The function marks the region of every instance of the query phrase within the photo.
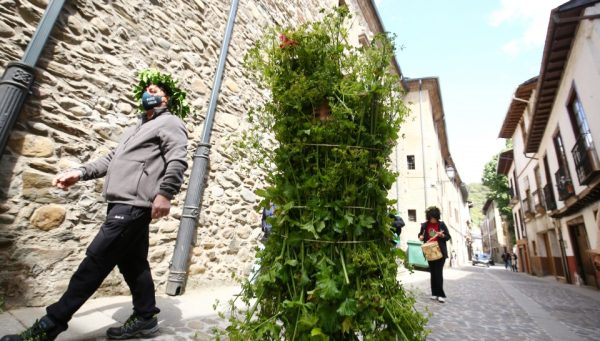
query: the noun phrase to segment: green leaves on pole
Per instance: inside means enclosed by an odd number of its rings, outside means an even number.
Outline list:
[[[247,54],[245,65],[250,77],[271,94],[269,99],[250,113],[249,118],[254,127],[238,145],[240,153],[266,172],[268,187],[255,193],[263,198],[260,207],[277,206],[271,219],[272,231],[264,250],[258,251],[261,269],[252,283],[245,281],[240,299],[245,308],[232,301],[228,335],[231,340],[419,340],[426,338],[425,318],[414,309],[415,299],[397,281],[397,256],[404,252],[392,246],[391,219],[388,214],[393,202],[386,197],[397,175],[390,170],[390,156],[398,136],[398,129],[408,110],[400,99],[402,91],[398,77],[389,73],[394,49],[391,39],[384,35],[376,35],[368,47],[352,47],[344,24],[349,15],[347,8],[322,14],[324,19],[294,27],[269,29]]]

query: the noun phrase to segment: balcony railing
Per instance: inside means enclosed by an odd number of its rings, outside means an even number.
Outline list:
[[[586,132],[578,138],[571,152],[574,160],[579,183],[583,185],[591,181],[595,176],[600,174],[600,162],[590,132]]]
[[[519,200],[518,196],[513,187],[509,187],[509,191],[510,199],[509,203],[514,206],[515,205],[519,202]]]
[[[551,184],[547,184],[543,187],[543,191],[545,200],[545,205],[547,210],[551,211],[556,209],[557,208],[557,204],[555,199],[553,190]]]
[[[543,197],[542,192],[541,190],[535,190],[532,194],[533,204],[534,209],[535,207],[535,211],[542,214],[545,213],[545,206]]]
[[[535,216],[535,212],[534,212],[532,203],[531,198],[530,196],[526,196],[522,202],[523,211],[526,217],[530,218],[534,216]]]
[[[558,199],[562,201],[566,200],[566,199],[575,194],[574,188],[571,179],[566,174],[565,170],[561,166],[555,174],[555,177],[558,195]]]

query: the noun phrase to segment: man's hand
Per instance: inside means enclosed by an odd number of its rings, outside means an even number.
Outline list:
[[[81,171],[77,170],[71,170],[57,174],[55,178],[52,181],[52,185],[56,187],[65,191],[68,191],[69,187],[76,183],[79,179],[80,181]]]
[[[155,198],[152,205],[152,211],[151,213],[152,219],[157,219],[165,216],[168,215],[170,210],[171,204],[169,199],[162,195],[158,194]]]

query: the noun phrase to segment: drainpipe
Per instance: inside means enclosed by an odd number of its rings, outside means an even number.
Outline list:
[[[209,159],[211,133],[225,64],[236,15],[239,0],[232,0],[231,6],[215,75],[207,114],[205,120],[201,141],[195,153],[189,184],[185,200],[173,256],[170,265],[166,293],[171,296],[183,294],[186,282],[191,247],[196,242],[197,222],[201,207]]]
[[[557,232],[559,240],[558,239],[561,255],[561,263],[566,283],[571,283],[571,277],[570,272],[568,266],[566,255],[566,251],[565,242],[563,238],[561,221],[555,219],[554,228],[555,228],[555,232]]]
[[[64,4],[65,0],[51,0],[43,15],[39,24],[20,62],[9,62],[0,81],[0,157],[4,152],[7,141],[11,130],[15,123],[27,96],[31,91],[35,76],[34,72],[35,66],[60,13]]]

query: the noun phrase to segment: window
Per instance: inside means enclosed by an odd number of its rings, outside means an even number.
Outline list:
[[[531,201],[531,194],[529,189],[526,189],[525,192],[525,197],[523,201],[523,207],[525,214],[533,214],[534,209],[533,209]]]
[[[533,200],[537,209],[538,206],[543,206],[544,204],[542,192],[541,177],[540,172],[539,165],[534,166],[534,174],[536,186],[535,192],[534,190],[533,195]]]
[[[569,169],[567,161],[566,154],[564,146],[560,132],[558,131],[553,138],[553,142],[556,154],[558,161],[559,168],[555,174],[556,185],[559,196],[559,200],[563,201],[567,198],[574,194],[574,190]]]
[[[543,188],[543,192],[545,200],[545,205],[548,210],[552,210],[556,209],[556,203],[554,194],[553,189],[553,185],[547,155],[544,154],[543,161],[545,180],[546,185]]]
[[[509,194],[511,199],[515,197],[515,190],[512,176],[509,180],[510,184],[509,190]]]
[[[531,192],[530,188],[529,177],[528,176],[524,176],[522,180],[523,182],[524,193],[524,197],[522,202],[523,210],[525,214],[529,213],[533,213],[533,211],[531,203]]]
[[[416,210],[412,209],[409,209],[408,212],[408,220],[411,221],[416,222],[417,220],[416,214]]]
[[[414,170],[415,168],[415,156],[413,155],[407,155],[407,168],[410,170]]]
[[[571,151],[572,153],[576,172],[580,184],[584,185],[590,182],[594,176],[600,173],[600,162],[594,144],[583,106],[574,88],[567,105],[569,116],[576,140],[575,145]]]
[[[568,110],[571,122],[576,139],[583,137],[585,135],[589,136],[589,141],[585,142],[591,142],[591,138],[589,126],[586,117],[585,112],[581,103],[575,90],[573,90],[570,99],[568,103]],[[588,138],[585,139],[588,140]]]
[[[519,222],[521,235],[522,238],[527,238],[527,232],[526,228],[521,211],[517,211],[517,214]]]
[[[534,174],[536,186],[536,189],[540,189],[541,187],[541,176],[540,172],[539,165],[536,165],[534,168]]]
[[[362,33],[364,34],[360,34],[358,40],[359,40],[359,44],[363,47],[368,47],[369,45],[369,40],[366,35],[366,34]]]
[[[559,166],[559,168],[563,169],[567,174],[569,174],[568,170],[568,166],[565,149],[564,146],[560,132],[557,132],[554,137],[553,140],[556,155],[558,160]]]
[[[517,235],[516,238],[518,239],[522,239],[521,236],[519,224],[519,221],[516,213],[513,213],[514,217],[514,221],[515,229]]]
[[[521,195],[520,197],[519,183],[516,171],[516,169],[514,169],[513,172],[513,179],[515,179],[515,183],[514,181],[515,187],[515,192],[517,199],[519,199],[520,201]]]

